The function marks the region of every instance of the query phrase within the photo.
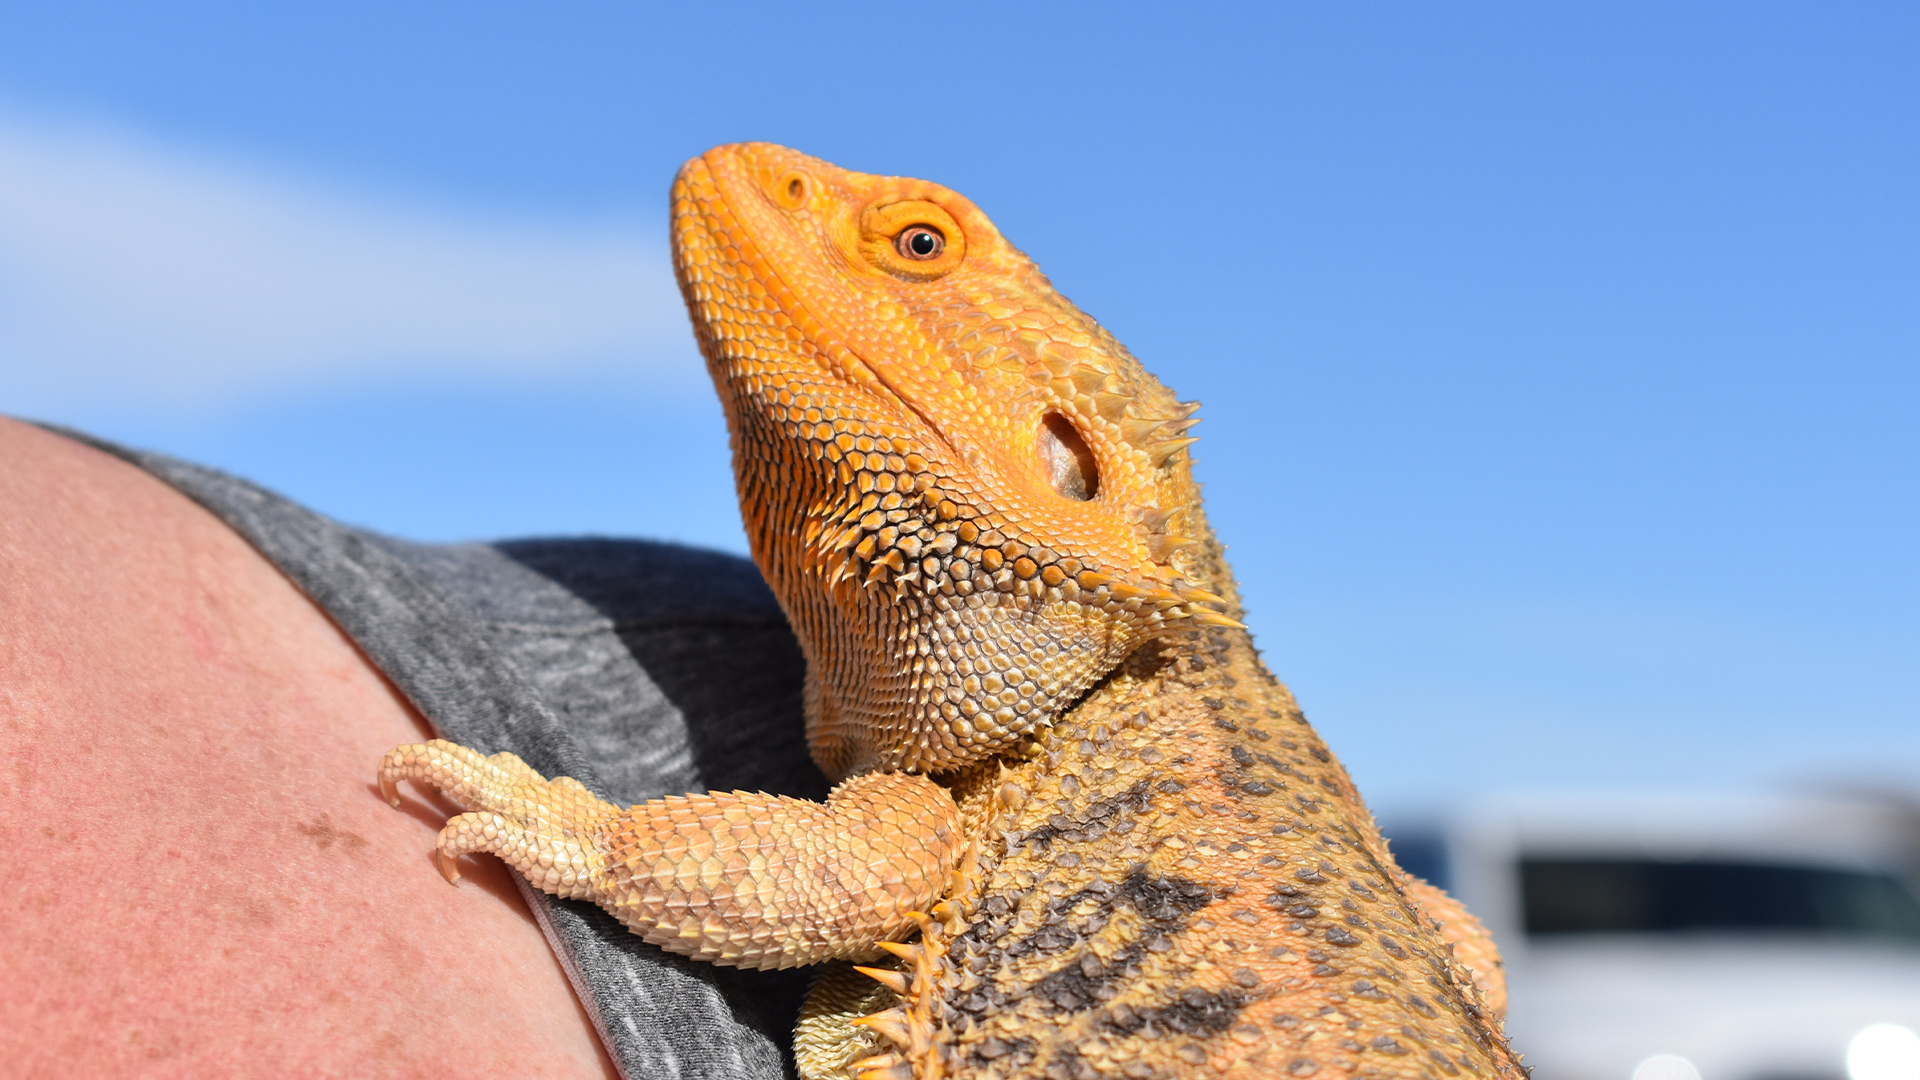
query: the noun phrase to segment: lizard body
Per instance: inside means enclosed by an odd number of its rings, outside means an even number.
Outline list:
[[[930,1080],[935,1077],[1522,1076],[1498,1029],[1498,954],[1458,904],[1397,868],[1351,782],[1255,652],[1186,459],[1192,414],[1103,329],[1072,305],[963,197],[930,182],[853,173],[781,147],[745,143],[712,150],[684,166],[673,190],[675,264],[703,352],[725,405],[749,539],[807,654],[806,725],[815,760],[839,783],[824,805],[743,792],[662,799],[622,811],[564,777],[548,782],[507,753],[489,758],[442,741],[394,750],[381,765],[383,791],[405,778],[439,787],[470,812],[451,819],[439,842],[444,873],[465,852],[493,851],[550,893],[595,900],[655,945],[717,963],[766,968],[856,959],[885,965],[825,968],[796,1033],[796,1057],[807,1079]]]

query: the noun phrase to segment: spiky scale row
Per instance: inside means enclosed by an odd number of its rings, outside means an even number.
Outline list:
[[[946,1075],[951,1043],[940,1019],[940,975],[943,928],[939,921],[922,914],[915,919],[921,930],[921,941],[912,944],[884,943],[880,946],[895,957],[902,966],[886,969],[855,966],[855,970],[886,987],[900,1000],[900,1004],[850,1021],[851,1026],[875,1032],[892,1044],[892,1049],[849,1062],[844,1069],[855,1080],[939,1080]]]

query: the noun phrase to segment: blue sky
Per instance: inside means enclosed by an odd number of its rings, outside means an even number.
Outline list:
[[[1890,4],[1120,6],[335,4],[14,5],[0,16],[0,407],[228,467],[352,521],[427,540],[575,531],[664,536],[741,550],[719,417],[674,296],[663,246],[665,188],[680,161],[716,142],[770,138],[854,168],[932,177],[966,193],[1173,388],[1205,403],[1199,467],[1269,658],[1380,806],[1431,804],[1498,787],[1920,783],[1920,514],[1920,151],[1920,14]]]

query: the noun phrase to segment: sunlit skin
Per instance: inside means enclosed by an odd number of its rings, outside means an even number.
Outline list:
[[[365,769],[388,745],[422,737],[427,727],[329,620],[262,557],[212,515],[137,468],[43,430],[0,419],[0,811],[0,840],[12,868],[0,884],[0,982],[8,991],[0,1019],[0,1072],[13,1076],[613,1076],[613,1070],[552,953],[506,874],[493,862],[468,868],[479,889],[447,890],[422,854],[441,817],[431,807],[394,815],[375,798]]]

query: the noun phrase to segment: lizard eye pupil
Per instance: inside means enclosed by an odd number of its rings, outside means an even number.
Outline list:
[[[915,225],[904,230],[895,238],[895,248],[902,257],[917,261],[926,261],[938,257],[945,248],[945,238],[937,229],[923,225]]]

